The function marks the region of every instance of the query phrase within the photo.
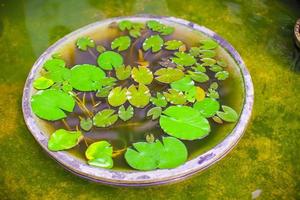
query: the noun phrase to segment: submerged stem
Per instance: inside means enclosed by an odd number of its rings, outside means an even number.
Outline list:
[[[64,125],[67,129],[68,130],[69,130],[70,132],[71,128],[67,122],[67,121],[64,120],[66,119],[62,119],[62,121]]]

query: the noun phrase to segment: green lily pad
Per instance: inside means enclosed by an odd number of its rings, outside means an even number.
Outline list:
[[[134,38],[137,38],[141,36],[141,34],[140,30],[136,29],[132,29],[129,31],[129,35]]]
[[[119,118],[123,120],[123,121],[127,121],[132,118],[134,114],[134,110],[132,106],[130,104],[127,108],[127,110],[123,105],[119,108],[118,112]]]
[[[99,89],[98,90],[96,94],[96,97],[107,97],[109,94],[113,87],[111,86],[105,86],[107,87],[103,87]]]
[[[47,72],[44,76],[49,79],[53,80],[55,82],[62,82],[69,79],[71,75],[70,74],[70,69],[66,68],[65,61],[61,59],[54,58],[46,61],[43,66],[47,71]]]
[[[52,151],[56,151],[65,150],[72,148],[78,144],[81,140],[83,137],[82,133],[79,131],[68,131],[63,129],[59,129],[52,133],[48,142],[48,149]]]
[[[127,97],[126,95],[127,89],[125,88],[123,88],[119,86],[111,90],[108,96],[108,103],[113,106],[115,107],[119,106],[123,104],[127,101]]]
[[[154,74],[154,75],[158,76],[155,79],[160,82],[165,83],[171,83],[175,81],[180,80],[184,75],[183,71],[179,69],[168,67],[170,68],[162,68],[156,71]]]
[[[169,40],[171,41],[167,41],[163,44],[165,45],[165,49],[170,50],[175,50],[179,48],[179,47],[183,45],[183,42],[178,40]]]
[[[200,60],[204,63],[201,64],[204,66],[211,66],[217,63],[218,62],[214,59],[210,58],[203,58]]]
[[[220,66],[215,64],[215,65],[210,66],[209,70],[210,68],[210,71],[214,72],[218,72],[223,71],[223,68]]]
[[[92,47],[91,48],[95,47],[95,43],[91,38],[87,37],[82,37],[78,39],[76,43],[76,44],[78,48],[79,49],[83,51],[86,51],[88,47]]]
[[[144,41],[143,46],[144,51],[146,51],[150,49],[152,49],[153,54],[154,53],[160,51],[164,43],[163,39],[158,35],[153,35],[151,36]]]
[[[214,116],[220,108],[220,105],[218,101],[212,98],[206,98],[201,101],[195,103],[193,107],[194,109],[198,110],[201,114],[203,116],[207,118]]]
[[[195,57],[198,57],[200,53],[201,49],[198,47],[191,47],[189,51],[189,54]]]
[[[118,49],[118,51],[123,51],[129,48],[130,44],[131,44],[131,40],[129,36],[121,36],[117,38],[112,41],[111,46],[112,49]]]
[[[177,90],[171,89],[169,89],[168,92],[163,92],[163,94],[166,98],[166,100],[172,104],[181,105],[186,103],[186,98],[183,92]]]
[[[171,88],[176,90],[183,91],[188,91],[192,88],[194,87],[194,81],[189,77],[187,76],[183,78],[172,83],[171,84]]]
[[[93,65],[87,64],[81,64],[83,65],[78,65],[74,66],[71,70],[71,77],[69,81],[73,88],[79,91],[95,91],[101,87],[101,80],[106,76],[105,74],[100,68]]]
[[[83,131],[87,131],[91,130],[91,129],[93,125],[92,119],[88,118],[84,119],[86,118],[82,118],[81,120],[80,118],[80,125],[81,129],[85,130]]]
[[[115,110],[109,109],[104,109],[96,114],[93,119],[93,124],[97,127],[107,127],[113,124],[117,121],[118,117],[118,115],[113,113],[115,113]]]
[[[152,30],[153,31],[160,32],[162,36],[163,35],[169,35],[173,33],[174,32],[174,28],[169,26],[167,26],[159,22],[154,20],[151,20],[147,22],[147,24],[148,28]]]
[[[212,58],[216,56],[216,52],[213,50],[201,50],[198,52],[202,55],[199,56],[202,58]]]
[[[202,44],[200,48],[206,50],[210,50],[214,49],[218,47],[218,43],[211,39],[206,39],[208,40],[203,40],[199,42]]]
[[[197,139],[202,138],[208,135],[210,131],[210,127],[209,123],[206,118],[201,115],[199,111],[193,108],[186,106],[171,106],[164,110],[161,116],[159,121],[160,125],[164,132],[172,136],[185,140],[193,140]]]
[[[231,108],[228,106],[223,105],[222,107],[223,111],[224,112],[220,111],[217,112],[217,116],[221,118],[223,120],[227,122],[235,122],[237,121],[239,117],[235,110]]]
[[[97,52],[102,53],[106,51],[106,48],[105,47],[101,45],[97,45],[96,48]]]
[[[132,76],[132,77],[136,82],[141,83],[146,85],[151,83],[153,79],[153,75],[152,73],[147,67],[143,66],[139,66],[138,68],[133,68],[131,72]]]
[[[158,32],[162,33],[160,34],[165,36],[166,35],[171,35],[174,31],[175,30],[174,27],[166,26],[165,26]]]
[[[108,86],[112,86],[111,87],[115,85],[116,85],[117,79],[113,77],[105,77],[101,80],[100,85],[103,87]]]
[[[114,68],[117,68],[123,65],[123,57],[119,54],[115,52],[111,51],[107,51],[99,55],[98,59],[97,57],[97,62],[100,67],[105,70],[110,70]]]
[[[64,111],[72,112],[74,108],[75,104],[75,100],[71,96],[64,92],[60,90],[52,89],[46,89],[48,90],[43,90],[39,91],[32,96],[31,99],[31,106],[34,113],[39,117],[43,119],[54,121],[55,120],[61,119],[66,117],[66,113]]]
[[[217,78],[219,80],[226,80],[229,76],[229,72],[225,71],[222,71],[218,72],[215,74],[215,78]]]
[[[157,93],[156,97],[151,97],[150,101],[155,105],[159,107],[163,107],[167,106],[167,102],[168,103],[165,97],[166,96],[162,96],[164,95],[158,92]]]
[[[130,21],[128,20],[124,20],[118,23],[119,30],[120,29],[122,31],[126,30],[130,30],[132,28],[132,24],[134,24]]]
[[[86,157],[88,160],[88,164],[94,166],[104,168],[112,168],[113,166],[112,154],[113,150],[110,144],[106,141],[98,141],[100,142],[95,142],[90,145],[89,146],[86,151],[85,153]]]
[[[151,108],[147,113],[148,118],[150,116],[152,116],[152,120],[154,120],[158,118],[161,114],[162,112],[162,108],[160,107],[155,107]]]
[[[35,89],[37,89],[41,90],[46,89],[53,85],[55,83],[50,79],[46,78],[42,76],[43,77],[40,77],[34,80],[33,85]]]
[[[196,63],[196,59],[191,55],[183,52],[177,52],[173,55],[177,56],[172,58],[172,61],[178,65],[185,66],[190,66]]]
[[[202,65],[198,63],[196,63],[194,67],[191,68],[194,69],[195,72],[200,72],[205,73],[206,72],[206,68]]]
[[[150,97],[151,95],[149,90],[148,87],[143,84],[139,84],[137,88],[135,85],[131,85],[128,89],[127,96],[127,98],[130,104],[136,107],[141,108],[145,107],[149,102],[150,101]]]
[[[202,72],[196,71],[198,72],[188,71],[189,76],[195,81],[201,83],[207,82],[209,80],[209,76],[206,74]]]
[[[123,65],[115,69],[116,75],[116,77],[120,80],[124,80],[130,77],[131,71],[131,66],[129,66],[129,65],[125,67],[125,65]]]

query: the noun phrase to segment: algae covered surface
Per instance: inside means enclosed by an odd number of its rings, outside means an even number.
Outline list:
[[[248,199],[255,197],[259,199],[300,199],[300,161],[299,157],[300,145],[300,67],[295,58],[299,53],[293,42],[293,25],[300,16],[300,1],[247,0],[213,1],[195,0],[188,1],[178,0],[151,0],[105,1],[101,0],[71,1],[50,0],[46,1],[32,0],[16,1],[0,0],[0,133],[0,199],[134,199],[138,198],[149,199]],[[252,119],[244,136],[235,149],[222,160],[209,169],[186,181],[166,186],[143,188],[115,188],[89,182],[73,175],[65,170],[45,154],[28,130],[24,122],[21,106],[22,91],[27,76],[34,62],[45,49],[62,36],[87,24],[110,17],[135,15],[136,14],[149,14],[175,16],[203,25],[213,30],[230,42],[242,56],[252,76],[255,92],[255,101]]]

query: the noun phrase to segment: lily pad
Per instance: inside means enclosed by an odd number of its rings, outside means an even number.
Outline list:
[[[92,47],[91,48],[95,47],[95,43],[91,38],[87,37],[82,37],[78,39],[76,43],[76,44],[78,48],[79,49],[83,51],[86,51],[88,47]]]
[[[206,39],[208,40],[203,40],[199,42],[202,44],[200,48],[206,50],[210,50],[214,49],[218,47],[218,43],[211,39]]]
[[[176,90],[183,91],[188,91],[192,88],[194,87],[194,81],[189,77],[187,76],[183,78],[172,83],[171,84],[171,88]]]
[[[132,76],[132,77],[136,82],[141,83],[146,85],[151,83],[153,79],[153,75],[152,73],[147,67],[143,66],[139,66],[138,68],[133,68],[131,72]]]
[[[97,57],[97,62],[100,67],[105,70],[110,70],[114,68],[117,68],[123,65],[123,57],[119,54],[113,51],[107,51],[99,55],[98,59]]]
[[[131,66],[129,66],[129,65],[125,67],[125,65],[123,65],[115,69],[116,73],[116,77],[120,80],[124,80],[130,77],[131,71]]]
[[[83,137],[82,133],[79,131],[68,131],[63,129],[59,129],[52,133],[48,142],[48,149],[52,151],[56,151],[65,150],[72,148],[78,144]]]
[[[171,89],[169,89],[168,92],[163,92],[163,94],[166,98],[166,100],[172,104],[181,105],[186,103],[186,98],[184,94],[183,93],[183,92],[177,90]]]
[[[52,80],[44,77],[40,77],[36,79],[35,80],[33,83],[34,88],[37,89],[41,90],[46,89],[53,85],[55,83]]]
[[[207,118],[214,116],[220,108],[219,102],[216,100],[212,98],[206,98],[201,101],[195,103],[193,107],[194,109],[198,110],[201,114],[203,116]]]
[[[149,90],[148,87],[143,84],[139,84],[137,88],[135,85],[131,85],[128,89],[127,96],[127,98],[130,104],[136,107],[141,108],[145,107],[149,102],[150,100],[151,95]]]
[[[91,130],[91,129],[93,125],[92,119],[88,118],[84,119],[86,118],[82,118],[81,120],[80,118],[80,125],[81,129],[85,130],[83,131],[87,131]]]
[[[185,66],[190,66],[196,63],[196,59],[191,55],[183,52],[177,52],[173,55],[177,56],[172,58],[172,61],[178,65]]]
[[[201,49],[198,47],[191,47],[189,51],[189,54],[195,57],[198,57],[200,53]]]
[[[216,64],[217,61],[215,59],[209,58],[203,58],[200,60],[204,63],[201,64],[204,66],[211,66],[215,64]]]
[[[215,64],[215,65],[210,66],[209,70],[210,68],[210,71],[217,72],[223,71],[223,68],[220,66]]]
[[[75,100],[71,96],[64,92],[60,90],[52,89],[46,89],[48,90],[43,90],[39,91],[32,96],[31,99],[31,106],[34,113],[39,117],[43,119],[54,121],[55,120],[61,119],[66,117],[66,113],[64,111],[72,112],[74,108],[75,104]]]
[[[216,56],[216,51],[212,50],[201,50],[198,52],[202,55],[199,56],[202,58],[212,58]]]
[[[123,88],[119,86],[111,90],[108,96],[108,103],[113,106],[115,107],[119,106],[123,104],[127,101],[127,97],[126,95],[127,89],[125,88]]]
[[[83,65],[78,65],[74,66],[71,70],[71,74],[70,83],[74,89],[81,91],[95,91],[101,87],[101,80],[106,76],[105,74],[100,68],[93,65],[87,64],[81,64]]]
[[[164,43],[163,39],[158,35],[153,35],[151,36],[144,41],[143,46],[144,51],[146,51],[150,49],[151,49],[153,53],[160,51]]]
[[[118,23],[119,30],[120,29],[122,31],[126,30],[130,30],[132,28],[132,24],[134,24],[130,21],[128,20],[124,20]]]
[[[219,80],[225,80],[229,77],[229,73],[226,71],[220,71],[221,72],[217,72],[215,75],[215,77]]]
[[[47,72],[44,76],[49,79],[53,80],[55,82],[63,82],[64,80],[68,80],[70,77],[70,69],[66,68],[65,63],[65,61],[61,59],[54,58],[46,61],[43,66],[47,71]]]
[[[113,150],[110,144],[106,141],[98,141],[100,142],[95,142],[90,145],[89,146],[86,151],[85,153],[86,157],[88,160],[88,164],[93,166],[105,168],[112,168],[113,166],[112,154]]]
[[[105,86],[107,87],[103,87],[99,89],[98,90],[96,94],[97,97],[107,97],[112,89],[114,87],[110,86]]]
[[[174,32],[174,28],[169,26],[167,26],[159,22],[154,20],[151,20],[147,22],[147,24],[148,28],[152,30],[153,31],[160,32],[162,36],[163,35],[169,35],[173,33]]]
[[[193,108],[186,106],[171,106],[164,110],[161,116],[159,121],[160,125],[164,132],[172,136],[185,140],[193,140],[197,139],[202,138],[208,135],[210,131],[210,127],[209,123],[206,118],[201,115],[199,111]]]
[[[163,107],[167,106],[167,102],[168,103],[165,97],[166,96],[162,96],[164,95],[158,92],[157,93],[156,97],[151,97],[150,101],[155,105],[159,107]]]
[[[154,120],[158,118],[161,114],[162,112],[162,108],[160,107],[155,107],[151,108],[147,113],[148,118],[150,116],[152,116],[152,120]]]
[[[129,36],[121,36],[117,38],[112,41],[111,46],[112,49],[118,49],[118,51],[123,51],[129,48],[130,44],[131,44],[131,40]]]
[[[220,111],[217,112],[217,116],[221,118],[223,120],[227,122],[235,122],[237,121],[239,117],[235,110],[231,108],[228,106],[223,105],[222,107],[223,111],[224,112]]]
[[[183,45],[183,42],[178,40],[169,40],[171,41],[167,41],[163,44],[165,45],[165,49],[170,50],[175,50],[179,48],[179,47]]]
[[[201,83],[207,82],[209,80],[209,76],[206,74],[202,72],[198,72],[188,71],[189,76],[195,81]]]
[[[153,74],[157,76],[155,79],[160,82],[165,83],[171,83],[175,81],[180,80],[184,75],[183,71],[179,69],[173,68],[162,68],[158,70]]]
[[[132,106],[130,104],[127,108],[127,110],[123,105],[119,108],[118,112],[119,118],[123,120],[123,121],[127,121],[132,118],[134,114],[134,110]]]
[[[115,110],[109,109],[104,109],[96,114],[93,119],[93,124],[97,127],[107,127],[113,124],[117,121],[118,117],[118,115],[113,113],[115,113]]]

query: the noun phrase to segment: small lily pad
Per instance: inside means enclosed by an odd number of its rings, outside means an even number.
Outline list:
[[[43,66],[47,71],[47,72],[44,76],[49,79],[53,80],[55,82],[63,82],[64,80],[68,80],[70,77],[70,69],[66,68],[65,63],[65,61],[61,59],[54,58],[46,61]]]
[[[123,65],[115,69],[116,73],[116,77],[120,80],[124,80],[130,77],[131,71],[131,66],[129,66],[129,65],[125,67],[125,65]]]
[[[118,23],[119,30],[120,29],[122,31],[126,30],[130,30],[132,28],[132,24],[134,24],[130,21],[128,20],[124,20]]]
[[[204,66],[211,66],[215,64],[216,64],[217,61],[215,59],[209,58],[203,58],[200,60],[204,63],[201,64]]]
[[[105,47],[101,45],[97,45],[96,48],[97,52],[102,53],[106,51],[106,48]]]
[[[170,50],[175,50],[179,48],[179,47],[183,45],[183,42],[178,40],[169,40],[171,41],[167,41],[163,44],[165,45],[165,49]]]
[[[215,75],[215,77],[219,80],[226,80],[229,76],[229,72],[225,71],[219,71],[221,72],[217,72]]]
[[[158,91],[156,97],[151,97],[150,101],[155,105],[160,107],[164,107],[167,106],[167,102],[168,103],[165,97],[166,96],[164,96],[160,93]]]
[[[147,113],[148,118],[150,116],[152,116],[152,120],[154,120],[158,118],[160,117],[158,116],[160,116],[162,112],[162,108],[160,107],[155,107],[151,108]]]
[[[79,131],[68,131],[63,129],[59,129],[52,133],[48,142],[48,149],[52,151],[56,151],[65,150],[72,148],[78,144],[83,137],[81,132]]]
[[[139,68],[133,68],[131,72],[132,76],[132,77],[136,82],[141,83],[146,85],[151,83],[153,79],[153,75],[151,71],[150,72],[149,68],[142,66],[137,67]]]
[[[123,105],[119,108],[118,112],[119,118],[123,120],[123,121],[127,121],[132,118],[134,114],[134,110],[132,106],[130,104],[127,108],[127,110]]]
[[[137,38],[141,36],[141,34],[140,30],[135,29],[131,29],[129,32],[129,35],[134,38]]]
[[[98,65],[103,69],[106,70],[110,70],[114,68],[117,68],[123,65],[123,57],[119,54],[115,52],[111,51],[107,51],[105,52],[100,54],[97,60]]]
[[[55,83],[52,80],[44,77],[40,77],[36,79],[35,80],[33,83],[34,88],[41,90],[46,89],[53,85]]]
[[[78,48],[79,49],[83,51],[86,51],[88,47],[92,47],[91,48],[95,47],[95,43],[91,38],[87,37],[82,37],[78,39],[76,43],[76,44]]]
[[[118,117],[118,115],[113,113],[115,113],[115,110],[109,109],[104,109],[96,114],[93,119],[93,124],[97,127],[107,127],[113,124],[117,121]]]
[[[223,111],[224,112],[220,111],[217,112],[217,116],[221,118],[223,120],[227,122],[235,122],[237,121],[239,117],[235,110],[231,108],[228,106],[223,105],[222,107]]]
[[[97,90],[99,91],[96,92],[96,96],[99,97],[107,97],[112,89],[114,87],[110,86],[105,86],[107,87],[103,87]]]
[[[162,68],[158,70],[153,74],[157,76],[158,77],[154,78],[160,82],[165,83],[171,83],[175,81],[180,80],[184,75],[183,71],[179,69],[171,68]]]
[[[211,39],[206,39],[208,40],[203,40],[199,42],[202,44],[200,48],[206,50],[210,50],[214,49],[218,47],[218,43]]]
[[[171,89],[169,89],[168,92],[163,92],[163,94],[166,98],[166,100],[172,104],[181,105],[186,103],[186,98],[183,92],[177,90]]]
[[[195,57],[198,57],[200,53],[200,51],[201,51],[199,47],[191,47],[189,51],[189,54]]]
[[[198,52],[202,55],[199,56],[202,58],[212,58],[216,56],[216,52],[213,50],[201,50]]]
[[[187,76],[183,78],[172,83],[171,84],[171,88],[176,90],[183,91],[189,91],[194,85],[194,81],[189,77]]]
[[[149,90],[148,87],[143,84],[139,84],[137,88],[135,85],[131,85],[128,89],[127,96],[127,98],[130,104],[136,107],[141,108],[145,107],[149,102],[150,101],[150,97],[151,95]]]
[[[223,68],[220,66],[215,64],[211,66],[210,65],[210,69],[209,67],[210,71],[214,72],[218,72],[223,71]]]
[[[163,39],[158,35],[153,35],[151,36],[144,41],[143,46],[144,51],[146,51],[150,49],[152,49],[153,54],[154,53],[160,51],[164,43]]]
[[[207,118],[214,116],[220,108],[219,102],[212,98],[206,98],[201,101],[195,103],[193,107],[194,109],[198,110],[201,114],[203,116]]]
[[[113,163],[112,156],[113,149],[110,144],[106,141],[98,141],[100,142],[95,142],[90,145],[89,146],[86,151],[85,153],[86,157],[88,160],[88,164],[94,166],[104,168],[111,168],[113,167]]]
[[[108,96],[108,103],[113,106],[115,107],[119,106],[123,104],[127,101],[127,97],[126,95],[127,89],[125,88],[123,88],[119,86],[111,90]]]
[[[179,65],[186,66],[190,66],[196,63],[196,59],[191,55],[183,52],[176,52],[174,55],[177,57],[173,57],[172,60],[175,63]]]
[[[202,83],[207,82],[209,80],[209,76],[206,74],[202,72],[198,72],[188,71],[189,74],[192,79],[197,82]]]
[[[121,36],[117,38],[112,41],[111,46],[112,49],[118,49],[118,51],[123,51],[129,48],[130,44],[131,44],[131,40],[129,36]]]
[[[80,119],[80,125],[81,129],[85,130],[83,131],[87,131],[91,130],[91,129],[93,125],[92,119],[88,118],[84,118]]]

